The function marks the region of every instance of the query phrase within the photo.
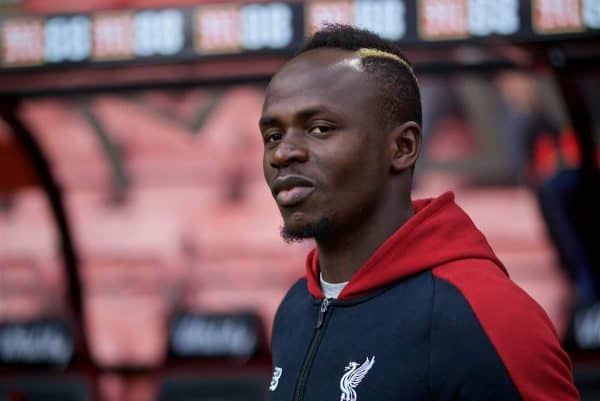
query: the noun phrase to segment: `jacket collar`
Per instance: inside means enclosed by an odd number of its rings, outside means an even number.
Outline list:
[[[468,216],[455,202],[453,192],[448,192],[438,197],[413,201],[415,214],[379,247],[356,273],[340,294],[338,299],[345,300],[362,297],[410,276],[452,261],[463,259],[488,259],[506,273],[506,269],[497,258],[487,241]],[[320,273],[318,253],[316,248],[309,252],[306,262],[306,273],[309,291],[315,298],[324,298],[319,281]]]

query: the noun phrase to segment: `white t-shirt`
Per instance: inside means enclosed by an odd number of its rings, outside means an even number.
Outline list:
[[[348,283],[348,281],[339,283],[330,283],[324,280],[322,273],[320,275],[320,282],[321,288],[326,298],[337,298],[340,293],[343,289]]]

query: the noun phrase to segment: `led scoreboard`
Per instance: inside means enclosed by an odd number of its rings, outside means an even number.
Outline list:
[[[371,30],[386,38],[411,46],[434,42],[449,43],[477,40],[491,36],[502,36],[514,41],[538,41],[547,39],[587,37],[600,35],[600,0],[327,0],[299,2],[223,3],[201,5],[196,7],[137,10],[124,10],[73,15],[13,16],[0,20],[0,68],[5,69],[46,67],[76,64],[131,63],[150,60],[170,62],[201,59],[207,57],[248,54],[290,54],[301,45],[303,38],[328,22],[347,23]]]
[[[128,62],[147,59],[184,60],[203,56],[260,52],[285,51],[301,41],[303,36],[301,6],[297,4],[273,3],[255,4],[224,4],[200,6],[193,9],[178,8],[100,12],[89,15],[14,17],[0,21],[0,67],[25,67],[72,63]]]

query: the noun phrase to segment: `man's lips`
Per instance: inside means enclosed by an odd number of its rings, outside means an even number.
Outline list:
[[[279,177],[273,182],[272,189],[273,195],[280,206],[286,207],[295,205],[305,200],[315,189],[313,182],[309,179],[305,177],[297,175],[289,175],[287,176]]]
[[[283,190],[278,193],[276,197],[277,203],[281,206],[287,207],[295,205],[303,201],[314,191],[314,187],[295,187],[288,190]]]

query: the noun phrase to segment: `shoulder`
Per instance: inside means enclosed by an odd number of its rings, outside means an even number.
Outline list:
[[[461,299],[467,304],[486,333],[492,341],[496,341],[495,337],[504,337],[509,334],[524,341],[530,339],[545,339],[552,343],[556,342],[556,333],[552,324],[544,310],[523,290],[492,262],[483,259],[452,262],[432,270],[436,281],[436,290],[434,296],[440,298],[436,301],[437,305],[453,305]]]
[[[507,275],[492,262],[484,259],[474,259],[449,263],[432,270],[435,281],[433,324],[454,331],[453,335],[469,338],[479,337],[479,344],[487,343],[488,349],[505,369],[524,401],[543,399],[551,394],[563,400],[577,400],[577,393],[572,382],[572,374],[569,358],[560,346],[554,327],[543,309],[524,291],[509,279]],[[461,321],[456,323],[458,315]],[[464,324],[469,320],[473,324]]]
[[[463,297],[483,324],[496,324],[496,328],[505,330],[519,322],[533,326],[554,337],[556,336],[551,322],[544,311],[535,301],[492,262],[484,259],[476,260],[457,261],[443,265],[433,270],[433,276],[440,282],[446,283],[446,286],[437,284],[436,295],[449,296],[448,285],[455,289],[455,294]]]
[[[311,302],[311,297],[307,289],[307,282],[306,278],[302,278],[292,285],[284,297],[279,306],[275,315],[274,326],[274,330],[279,326],[286,323],[284,322],[295,315],[299,316],[295,313],[306,304]]]
[[[301,278],[294,283],[288,290],[281,303],[279,309],[291,303],[293,303],[310,295],[307,288],[307,278]]]

